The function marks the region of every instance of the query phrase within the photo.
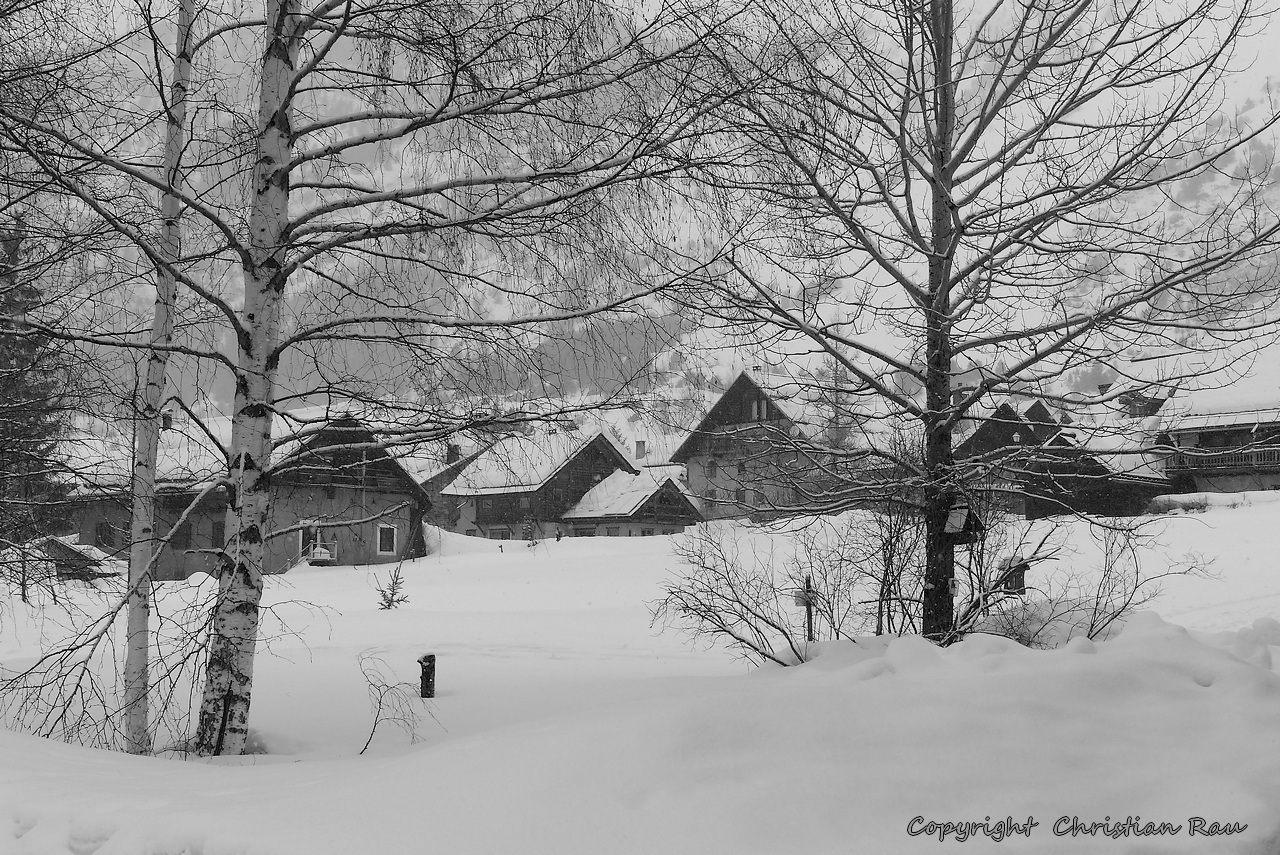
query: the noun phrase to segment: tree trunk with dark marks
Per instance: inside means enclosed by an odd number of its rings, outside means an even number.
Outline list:
[[[265,473],[270,461],[275,348],[279,337],[279,315],[288,274],[284,248],[287,243],[289,189],[288,169],[292,145],[291,91],[298,56],[296,0],[269,0],[267,7],[267,37],[262,57],[258,136],[248,253],[243,266],[244,290],[230,453],[228,531],[232,533],[221,561],[218,598],[213,615],[205,685],[194,747],[201,755],[242,754],[246,744],[263,575],[264,540],[270,508],[269,483]]]

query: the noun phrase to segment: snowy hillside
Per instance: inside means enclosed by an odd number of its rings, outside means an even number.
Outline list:
[[[1280,647],[1280,578],[1271,546],[1280,504],[1159,517],[1162,533],[1151,557],[1173,560],[1192,550],[1214,557],[1218,579],[1171,579],[1154,613],[1139,615],[1112,641],[1035,652],[994,637],[974,637],[943,651],[915,638],[824,644],[804,667],[751,669],[722,650],[691,649],[679,635],[650,628],[648,605],[675,567],[666,538],[567,540],[535,548],[447,536],[441,553],[406,566],[408,604],[379,611],[372,569],[310,567],[270,581],[267,594],[294,635],[279,635],[258,664],[253,720],[269,754],[206,763],[134,758],[0,731],[0,854],[241,853],[402,853],[594,855],[613,853],[902,853],[951,851],[967,833],[961,852],[1272,853],[1280,844],[1280,678],[1270,666]],[[359,656],[379,656],[392,678],[416,683],[418,655],[438,654],[437,699],[425,707],[417,744],[385,721],[361,757],[373,721]],[[33,626],[18,608],[0,623],[0,660],[10,665],[34,654]],[[1082,547],[1058,563],[1090,561],[1086,537]]]

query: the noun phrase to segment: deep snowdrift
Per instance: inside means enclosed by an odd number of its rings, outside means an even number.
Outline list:
[[[1098,644],[1078,639],[1059,651],[1031,651],[999,638],[978,636],[941,651],[917,638],[824,644],[806,666],[750,670],[721,650],[691,650],[680,637],[650,629],[647,606],[673,567],[664,538],[550,542],[535,549],[450,538],[439,555],[406,566],[408,603],[395,611],[378,611],[371,569],[315,568],[273,582],[269,591],[296,636],[279,636],[259,665],[253,722],[273,754],[205,764],[134,758],[0,732],[0,853],[556,853],[885,853],[939,851],[1272,853],[1280,851],[1280,683],[1270,663],[1280,652],[1279,587],[1267,543],[1280,515],[1275,505],[1170,518],[1160,549],[1217,553],[1219,580],[1171,580],[1161,612],[1210,632],[1191,632],[1148,613],[1131,620],[1118,637]],[[379,729],[368,754],[357,756],[372,722],[358,655],[378,654],[400,680],[416,680],[418,654],[439,655],[438,694],[416,745],[390,725]],[[0,661],[29,656],[34,641],[17,615],[1,626]],[[1205,837],[1215,824],[1239,832]]]

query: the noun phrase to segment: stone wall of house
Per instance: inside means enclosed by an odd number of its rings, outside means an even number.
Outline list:
[[[701,450],[689,459],[686,465],[687,486],[690,492],[702,499],[703,513],[708,519],[740,517],[793,505],[796,500],[796,486],[812,482],[814,475],[792,461],[793,455],[787,452],[768,453],[761,450],[761,443],[726,442],[713,453]]]
[[[412,508],[410,495],[341,486],[283,486],[274,496],[270,531],[283,533],[268,538],[264,570],[270,573],[283,572],[306,556],[315,542],[322,545],[333,563],[345,565],[390,563],[401,559],[408,539]]]
[[[282,573],[301,560],[305,546],[317,541],[328,549],[333,564],[382,564],[400,560],[409,538],[412,511],[410,495],[339,486],[291,486],[278,489],[274,496],[263,572]],[[210,494],[188,516],[183,528],[171,535],[172,526],[195,495],[162,496],[157,511],[157,532],[171,537],[155,563],[156,580],[182,580],[197,572],[215,572],[217,557],[211,550],[225,543],[226,505],[223,494]],[[78,504],[72,516],[79,543],[97,546],[109,553],[128,560],[131,510],[124,494],[86,498]]]

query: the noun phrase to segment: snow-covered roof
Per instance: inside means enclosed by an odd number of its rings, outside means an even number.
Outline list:
[[[95,419],[78,422],[60,445],[60,453],[77,491],[91,492],[126,488],[130,484],[134,452],[133,437],[127,432],[129,424],[118,425]],[[175,423],[175,427],[161,431],[156,464],[157,484],[198,484],[210,481],[226,472],[227,460],[217,445],[229,443],[231,420],[220,417],[204,420],[213,438],[185,420]]]
[[[1171,431],[1186,431],[1280,423],[1280,407],[1265,408],[1203,413],[1171,414],[1169,425]]]
[[[635,461],[642,465],[666,463],[682,441],[689,426],[687,423],[673,424],[673,420],[684,422],[675,412],[664,412],[660,415],[647,409],[615,408],[592,414],[591,421],[606,429],[612,437],[625,447]],[[638,453],[639,443],[644,444],[644,455]]]
[[[456,467],[463,461],[476,455],[495,441],[495,437],[480,431],[467,431],[454,434],[447,439],[413,443],[405,446],[389,449],[390,453],[418,483],[424,483]]]
[[[680,486],[664,468],[643,469],[638,476],[619,470],[597,484],[571,509],[562,516],[567,519],[596,518],[618,516],[630,516],[669,482],[679,491]]]
[[[1280,423],[1280,346],[1272,346],[1239,353],[1233,363],[1201,376],[1182,379],[1162,407],[1160,413],[1165,429],[1174,432]]]
[[[228,462],[225,450],[231,446],[232,418],[221,415],[206,415],[196,419],[180,412],[172,415],[171,427],[160,431],[156,465],[156,484],[191,488],[206,484],[226,474]],[[75,491],[83,493],[127,488],[131,480],[134,446],[129,423],[116,423],[87,418],[80,420],[60,446],[60,453],[75,484]],[[277,415],[273,427],[275,438],[271,462],[278,463],[297,453],[310,438],[339,421],[353,419],[378,437],[378,428],[347,412],[331,408],[313,407],[287,411]],[[404,467],[406,451],[393,448],[390,456]]]
[[[1117,477],[1161,481],[1165,480],[1165,454],[1151,450],[1162,431],[1162,419],[1158,416],[1130,418],[1112,404],[1099,404],[1076,408],[1071,411],[1072,423],[1062,429],[1058,438],[1069,445],[1082,450]]]
[[[44,553],[51,560],[65,559],[69,556],[73,556],[78,560],[82,560],[86,566],[96,567],[99,574],[128,576],[128,563],[126,559],[106,552],[96,546],[78,543],[78,535],[41,537],[29,545]]]
[[[1127,384],[1138,391],[1168,398],[1159,411],[1166,429],[1175,431],[1257,424],[1280,420],[1280,344],[1260,340],[1242,342],[1198,352],[1150,357],[1125,369],[1123,378],[1111,392]]]
[[[621,464],[633,471],[638,469],[626,450],[604,430],[598,427],[578,428],[568,425],[540,426],[526,434],[517,434],[502,438],[480,454],[441,492],[446,495],[465,496],[493,494],[514,491],[531,491],[539,489],[591,443],[601,441],[617,455]]]

